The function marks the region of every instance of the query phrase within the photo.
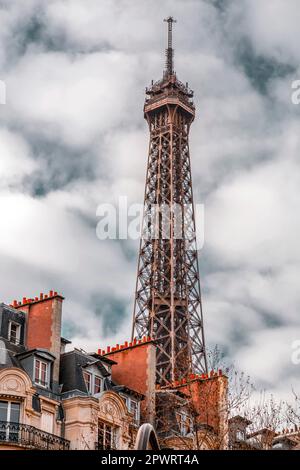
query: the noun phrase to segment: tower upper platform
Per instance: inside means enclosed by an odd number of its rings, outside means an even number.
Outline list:
[[[149,88],[146,88],[146,97],[144,109],[145,115],[165,105],[177,105],[191,115],[192,121],[195,115],[195,109],[193,101],[193,91],[189,88],[187,82],[185,85],[177,79],[174,69],[174,51],[172,45],[172,26],[175,21],[172,16],[164,20],[168,23],[168,44],[165,52],[166,56],[165,70],[164,70],[162,79],[154,83],[153,82]]]
[[[146,88],[146,97],[144,109],[145,114],[155,110],[160,107],[168,104],[180,106],[182,108],[194,118],[195,114],[195,109],[193,101],[193,91],[189,89],[187,84],[185,85],[178,80],[175,73],[169,75],[165,74],[164,78],[154,83],[148,88]]]

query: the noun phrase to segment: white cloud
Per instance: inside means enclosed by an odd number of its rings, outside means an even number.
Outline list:
[[[17,186],[26,175],[28,177],[37,167],[36,163],[32,158],[30,154],[30,149],[26,141],[19,135],[4,128],[0,129],[0,172],[1,178],[0,187],[13,186]]]
[[[297,66],[299,62],[299,49],[300,33],[299,29],[300,13],[300,5],[298,0],[272,0],[272,2],[265,0],[261,0],[255,4],[255,9],[252,0],[246,0],[239,5],[243,9],[244,15],[244,20],[239,27],[249,34],[257,52],[276,58],[284,63],[288,63],[292,60]]]
[[[230,264],[236,264],[247,265],[259,268],[277,268],[288,262],[299,260],[297,248],[300,220],[297,209],[300,202],[300,197],[297,189],[300,182],[299,165],[289,160],[287,154],[280,159],[259,165],[248,173],[239,174],[229,182],[215,191],[208,202],[206,210],[208,220],[206,238],[208,246],[212,246],[219,256]]]
[[[131,70],[137,66],[136,58],[123,55],[117,52],[94,53],[86,56],[80,54],[73,58],[61,53],[46,53],[35,51],[31,51],[23,57],[10,75],[6,78],[8,90],[8,106],[7,113],[21,125],[31,131],[38,129],[41,134],[53,138],[57,136],[65,143],[70,146],[85,145],[94,141],[100,133],[117,126],[121,126],[131,107],[132,87],[132,77]],[[121,82],[119,76],[123,77]]]

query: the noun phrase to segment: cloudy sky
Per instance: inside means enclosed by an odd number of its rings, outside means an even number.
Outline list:
[[[90,350],[130,338],[138,243],[133,241],[101,241],[96,238],[97,206],[102,203],[117,202],[119,196],[127,196],[131,202],[142,202],[146,166],[148,131],[142,112],[145,86],[162,76],[166,32],[163,18],[172,14],[178,21],[175,28],[175,67],[178,77],[194,89],[197,117],[191,129],[191,152],[195,202],[205,204],[205,245],[199,254],[207,341],[210,347],[217,343],[231,361],[251,376],[257,385],[284,396],[300,384],[300,367],[291,363],[292,342],[300,338],[300,256],[299,243],[300,221],[300,177],[299,166],[300,130],[300,107],[291,103],[291,83],[300,77],[300,0],[163,0],[156,3],[142,0],[0,0],[0,77],[7,85],[7,104],[0,106],[0,201],[1,227],[0,250],[0,299],[7,303],[25,296],[32,297],[52,288],[65,294],[63,334],[77,346]]]

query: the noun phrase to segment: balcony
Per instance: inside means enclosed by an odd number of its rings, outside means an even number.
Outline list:
[[[3,421],[0,421],[0,445],[6,444],[9,445],[14,445],[25,448],[43,450],[69,450],[70,446],[70,442],[60,437],[43,431],[32,426],[19,423],[15,423]]]

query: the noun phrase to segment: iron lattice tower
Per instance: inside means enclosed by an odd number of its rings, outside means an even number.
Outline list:
[[[157,361],[156,370],[157,382],[163,385],[185,377],[192,372],[200,373],[207,372],[198,261],[195,228],[195,221],[189,149],[189,130],[195,116],[192,91],[177,79],[173,66],[172,27],[175,20],[170,17],[165,20],[168,25],[168,46],[166,50],[166,62],[163,78],[146,89],[144,116],[148,123],[150,132],[150,140],[144,202],[144,212],[139,255],[132,333],[132,338],[139,339],[146,335],[155,339],[157,346]]]

